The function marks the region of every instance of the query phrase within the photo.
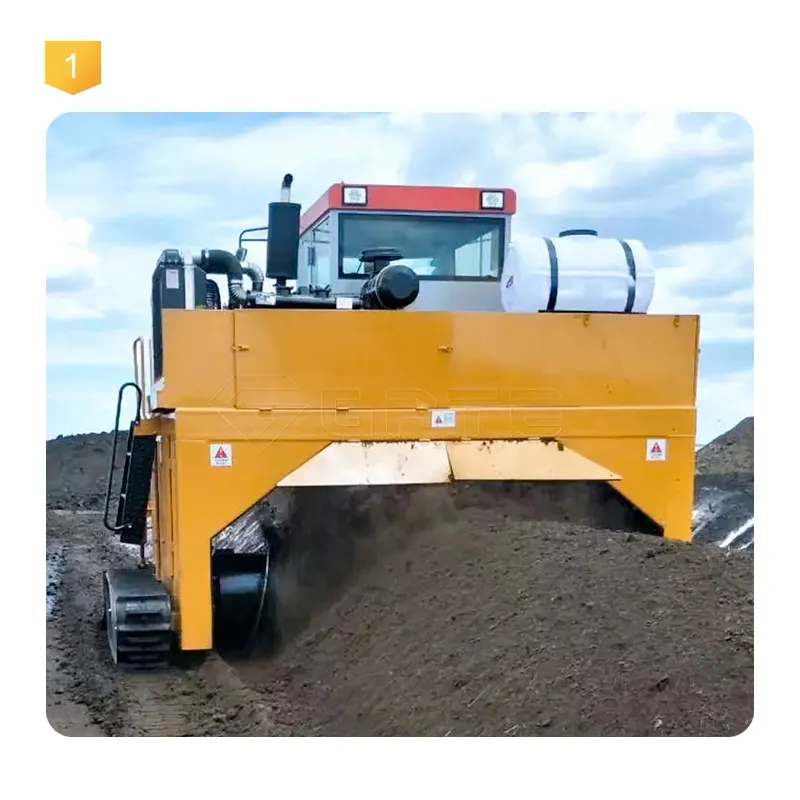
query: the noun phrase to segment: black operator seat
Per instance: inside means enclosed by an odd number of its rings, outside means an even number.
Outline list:
[[[360,262],[371,265],[371,273],[377,273],[386,266],[393,262],[403,258],[402,253],[395,248],[383,247],[378,248],[371,248],[363,250],[360,257]]]

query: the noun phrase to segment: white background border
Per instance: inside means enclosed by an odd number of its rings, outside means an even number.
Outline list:
[[[385,797],[542,794],[547,797],[594,796],[606,790],[618,797],[746,797],[781,786],[778,767],[786,764],[797,713],[792,538],[798,527],[788,506],[798,491],[795,433],[798,405],[792,387],[797,369],[798,228],[797,85],[789,76],[799,74],[790,4],[763,2],[747,7],[711,2],[632,3],[476,4],[427,2],[270,4],[62,3],[17,4],[4,14],[2,192],[6,300],[3,311],[3,449],[9,470],[4,481],[4,709],[7,792],[79,793],[81,797],[206,796],[276,795]],[[45,140],[48,124],[61,113],[78,110],[289,111],[668,110],[737,111],[751,123],[755,132],[757,296],[761,307],[757,343],[759,553],[756,614],[757,691],[755,723],[739,738],[711,740],[459,740],[335,741],[179,740],[165,744],[143,740],[115,747],[106,740],[70,740],[51,731],[44,712],[44,537],[43,533],[45,380],[45,277],[36,254],[49,245],[37,234],[45,205]],[[44,85],[44,39],[101,39],[103,48],[102,85],[73,98]]]

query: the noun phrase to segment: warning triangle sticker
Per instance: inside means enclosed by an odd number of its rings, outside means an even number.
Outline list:
[[[442,417],[441,416],[437,416],[435,422],[435,424],[440,425],[443,423]]]
[[[651,453],[655,454],[659,454],[663,453],[658,443],[654,443],[653,447],[651,449]]]
[[[217,451],[215,457],[215,458],[220,459],[225,459],[227,458],[227,454],[225,450],[222,446],[220,446]]]

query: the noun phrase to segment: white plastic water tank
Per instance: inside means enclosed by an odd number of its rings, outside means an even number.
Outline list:
[[[655,282],[655,272],[650,255],[641,242],[599,238],[596,231],[583,229],[564,231],[555,239],[541,238],[526,240],[523,245],[514,244],[510,246],[501,281],[501,302],[506,312],[542,312],[549,311],[646,313],[652,300]]]

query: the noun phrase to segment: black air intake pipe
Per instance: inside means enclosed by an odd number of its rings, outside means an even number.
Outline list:
[[[263,292],[264,274],[258,265],[248,261],[241,264],[243,274],[247,275],[251,278],[253,286],[253,292]]]
[[[258,293],[263,292],[263,285],[265,277],[263,272],[259,266],[252,262],[246,261],[247,249],[240,246],[236,253],[236,257],[242,268],[243,273],[251,278],[253,285],[253,292]]]
[[[247,302],[248,294],[243,285],[243,271],[242,266],[234,254],[221,250],[203,250],[201,254],[200,263],[201,268],[207,273],[227,276],[229,296],[229,305],[243,306]]]

